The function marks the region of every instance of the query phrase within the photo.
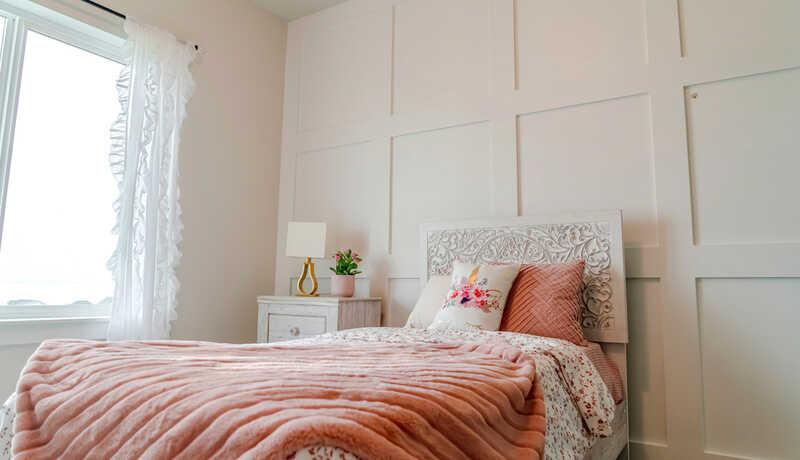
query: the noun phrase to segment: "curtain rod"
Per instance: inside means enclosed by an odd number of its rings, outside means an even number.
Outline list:
[[[91,0],[80,0],[83,2],[104,11],[108,13],[118,17],[124,20],[128,18],[126,15],[110,8]],[[195,50],[199,50],[199,45],[194,45]]]

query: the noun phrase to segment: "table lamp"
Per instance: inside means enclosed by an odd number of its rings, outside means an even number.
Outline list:
[[[306,258],[303,268],[302,274],[297,283],[297,296],[317,296],[318,282],[314,270],[314,265],[311,258],[325,258],[326,254],[326,223],[322,222],[289,222],[288,226],[286,248],[287,248],[286,255],[289,257],[301,257]],[[303,287],[304,282],[309,274],[312,282],[312,291],[306,292]]]

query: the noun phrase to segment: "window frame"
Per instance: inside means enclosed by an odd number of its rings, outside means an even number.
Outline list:
[[[0,14],[6,21],[0,53],[0,247],[3,243],[2,237],[13,144],[26,41],[28,31],[35,32],[121,64],[125,65],[125,40],[121,37],[99,29],[27,0],[0,0]],[[0,324],[27,320],[31,321],[102,318],[109,318],[111,304],[98,304],[44,305],[0,305]]]

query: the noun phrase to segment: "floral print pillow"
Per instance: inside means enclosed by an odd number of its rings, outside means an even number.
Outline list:
[[[450,288],[444,300],[429,329],[470,329],[475,328],[483,330],[496,331],[499,327],[508,294],[520,268],[520,264],[498,264],[482,265],[475,263],[467,263],[456,261],[454,265]]]

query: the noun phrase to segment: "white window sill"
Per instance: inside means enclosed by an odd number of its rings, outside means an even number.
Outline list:
[[[110,316],[111,304],[74,304],[72,305],[16,305],[12,306],[4,305],[0,305],[0,323],[51,320],[63,320],[107,318]]]
[[[32,318],[0,319],[0,327],[18,324],[29,324],[33,325],[40,324],[65,324],[76,323],[99,322],[108,322],[110,318],[109,316],[88,316],[86,317],[64,317]]]
[[[104,340],[107,334],[110,312],[110,304],[95,305],[40,306],[36,305],[22,306],[0,306],[0,347],[5,346],[36,345],[47,339],[63,338],[93,340]]]
[[[97,310],[108,312],[108,306],[102,309],[97,309],[90,315],[78,315],[76,311],[51,312],[46,316],[32,318],[33,315],[23,315],[28,317],[4,318],[0,320],[0,347],[8,346],[37,345],[46,339],[66,339],[105,340],[108,330],[109,314],[101,315]],[[20,308],[0,306],[0,310],[5,312],[8,308]],[[38,307],[42,309],[46,307]]]

